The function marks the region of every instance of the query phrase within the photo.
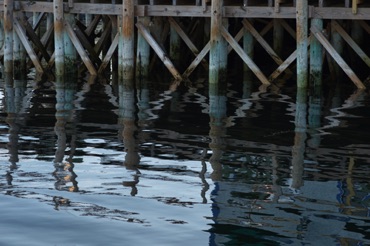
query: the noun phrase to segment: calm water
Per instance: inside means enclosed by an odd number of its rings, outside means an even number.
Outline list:
[[[181,86],[175,91],[169,91],[167,81],[144,84],[138,90],[131,90],[119,85],[106,84],[100,80],[65,83],[1,80],[0,85],[0,245],[243,245],[370,245],[370,96],[368,91],[355,91],[350,81],[348,86],[334,86],[319,96],[315,93],[301,94],[289,83],[279,88],[275,87],[266,89],[251,85],[246,81],[231,81],[226,90],[210,90],[202,80],[187,86]]]

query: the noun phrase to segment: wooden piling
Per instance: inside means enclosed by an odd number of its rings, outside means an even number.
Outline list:
[[[112,74],[112,79],[113,81],[117,81],[118,75],[117,70],[118,72],[118,58],[117,53],[118,55],[117,49],[118,51],[117,47],[116,47],[113,52],[111,60]],[[119,34],[118,21],[118,17],[116,16],[111,16],[112,28],[111,36],[112,44],[115,40],[117,35],[117,39],[118,41]]]
[[[218,83],[226,80],[227,58],[227,44],[222,36],[221,31],[221,27],[223,24],[222,12],[223,8],[223,0],[211,0],[211,23],[210,44],[209,67],[209,82],[210,84],[214,83]]]
[[[253,60],[254,56],[254,46],[255,42],[253,36],[249,30],[246,30],[244,27],[243,43],[243,47],[244,51],[248,57],[252,60]],[[251,73],[251,69],[249,67],[246,63],[243,63],[243,71],[248,74]],[[249,20],[250,23],[253,24],[253,20]],[[245,76],[249,77],[248,75]]]
[[[14,3],[13,0],[4,0],[4,35],[5,39],[4,44],[4,73],[8,74],[12,74],[13,72],[13,11],[13,7]]]
[[[336,25],[333,19],[331,22],[331,39],[330,41],[332,45],[336,51],[340,56],[343,54],[344,45],[344,41],[343,39],[336,29],[332,26]],[[335,60],[331,58],[330,60],[331,64],[332,62],[331,67],[333,67],[334,71],[330,71],[333,73],[335,79],[339,79],[341,78],[341,74],[342,72],[339,65],[337,64]],[[344,22],[340,21],[339,20],[338,24],[342,24]]]
[[[77,53],[75,48],[70,38],[66,29],[65,27],[63,31],[64,51],[65,55],[64,59],[65,67],[65,72],[71,75],[77,72],[76,66],[77,62]],[[73,14],[66,13],[64,16],[65,21],[69,23],[71,27],[75,25],[75,19]]]
[[[322,116],[321,111],[322,113],[322,95],[321,90],[322,89],[317,86],[312,90],[312,93],[310,93],[309,100],[308,116],[307,119],[308,124],[307,129],[308,127],[308,133],[310,137],[307,142],[307,145],[310,149],[315,150],[319,148],[321,143],[321,135],[318,129],[321,127]],[[310,153],[306,153],[309,158],[315,159],[316,156],[315,151],[310,151]]]
[[[297,87],[302,88],[307,88],[308,70],[308,39],[307,41],[308,33],[308,0],[301,0],[296,2],[296,8],[297,16],[296,14],[297,43]]]
[[[135,67],[134,66],[134,54],[135,56],[134,47],[134,0],[123,0],[122,5],[122,39],[123,43],[122,58],[122,72],[123,80],[132,81],[134,80]]]
[[[314,37],[313,36],[311,41],[310,48],[310,80],[311,86],[320,86],[322,81],[323,56],[323,49],[321,43]],[[322,31],[323,29],[323,20],[321,19],[312,19],[311,22],[311,26],[315,26],[317,30]]]
[[[175,28],[171,25],[170,28],[170,58],[176,67],[178,67],[180,62],[180,57],[181,49],[180,51],[181,45],[181,39]]]
[[[46,19],[46,30],[50,30],[53,29],[53,15],[52,13],[48,13]],[[54,49],[53,48],[54,45],[53,42],[49,42],[48,44],[47,42],[47,46],[46,48],[49,53],[52,53]],[[47,0],[50,1],[51,3],[51,0]]]
[[[274,19],[273,22],[273,50],[280,56],[283,49],[284,41],[284,29],[281,23],[280,19]]]
[[[150,47],[148,43],[140,32],[138,32],[137,41],[136,65],[136,79],[139,80],[147,80],[149,75],[150,52]],[[140,22],[143,26],[148,28],[150,21],[150,17],[138,17],[138,22]]]
[[[54,0],[53,2],[54,14],[54,47],[55,53],[54,51],[55,59],[55,73],[56,77],[63,77],[64,73],[64,69],[65,65],[64,60],[64,32],[63,34],[64,26],[63,5],[63,0]]]
[[[4,33],[4,18],[3,14],[0,14],[0,49],[2,49],[4,44],[4,38],[5,40]]]
[[[13,54],[14,62],[13,60],[14,68],[14,78],[18,80],[25,77],[27,72],[26,69],[26,52],[24,47],[21,41],[16,32],[14,32],[13,39]]]

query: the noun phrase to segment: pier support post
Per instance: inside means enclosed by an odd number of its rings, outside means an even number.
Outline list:
[[[64,65],[65,67],[64,58],[64,25],[63,20],[64,22],[63,9],[63,0],[55,0],[53,1],[54,13],[54,31],[55,61],[55,74],[58,79],[58,77],[62,78],[64,74]]]
[[[67,31],[64,29],[63,31],[64,35],[63,40],[64,38],[64,51],[65,55],[64,59],[65,65],[65,72],[70,75],[78,74],[77,73],[76,65],[77,63],[77,53],[75,48],[69,36]],[[65,14],[64,19],[73,27],[75,24],[75,19],[73,14]]]
[[[323,56],[322,54],[323,48],[320,42],[314,37],[313,37],[311,41],[310,50],[310,82],[312,87],[320,86],[322,81],[322,76]],[[316,28],[320,31],[322,31],[323,27],[323,20],[321,19],[312,19],[311,22],[311,26],[317,27]]]
[[[14,68],[14,78],[18,80],[26,76],[26,52],[24,47],[16,32],[13,32],[13,54],[14,62],[13,60]]]
[[[364,39],[364,30],[361,26],[358,20],[352,20],[351,23],[351,36],[353,40],[356,44],[360,46],[363,45]],[[359,64],[361,67],[362,63],[357,63],[356,60],[357,57],[356,52],[351,52],[351,58],[353,67],[357,67]]]
[[[336,29],[332,27],[331,32],[331,43],[334,48],[340,56],[343,54],[344,45],[344,41],[343,39]],[[331,71],[334,73],[334,78],[336,79],[340,78],[342,73],[342,69],[340,67],[333,58],[330,57],[330,61],[332,62],[332,66],[334,70],[335,71]],[[340,25],[344,22],[339,20],[337,21]],[[332,20],[331,24],[333,27],[334,23],[333,21],[335,20]]]
[[[284,30],[282,25],[281,24],[280,19],[273,19],[273,49],[280,57],[283,49],[284,37]]]
[[[117,50],[119,49],[116,49],[116,50],[112,56],[111,61],[112,71],[111,69],[112,78],[112,82],[113,84],[117,84],[118,75],[117,71],[118,67],[118,59],[117,54],[118,54]],[[115,37],[119,31],[118,22],[118,17],[116,16],[111,16],[112,26],[112,31],[111,40],[114,40]]]
[[[226,81],[227,67],[227,56],[228,52],[227,47],[227,42],[223,37],[221,33],[221,25],[227,25],[227,19],[222,18],[223,12],[222,14],[223,6],[223,0],[212,0],[211,13],[211,22],[210,45],[209,72],[209,84],[217,83]]]
[[[296,18],[297,40],[297,87],[302,88],[307,88],[308,70],[308,43],[307,36],[308,28],[308,0],[301,0],[296,2],[296,10],[297,14]]]
[[[243,42],[243,48],[246,54],[253,60],[254,54],[254,47],[255,41],[253,36],[250,32],[249,30],[244,29]],[[243,63],[243,68],[244,74],[249,74],[251,73],[251,69],[249,67],[246,63]],[[253,20],[249,20],[250,23],[253,24]],[[250,74],[249,76],[246,77],[250,77]]]
[[[122,56],[122,72],[123,80],[128,81],[134,81],[134,54],[135,56],[134,47],[134,0],[123,0],[122,5],[122,39],[123,43]]]
[[[48,13],[46,19],[46,30],[48,30],[52,28],[53,24],[53,13]],[[53,51],[53,42],[50,42],[47,47],[47,51],[50,53],[54,52]],[[51,2],[51,0],[48,0],[48,2]]]
[[[13,14],[14,4],[13,0],[4,0],[4,35],[5,39],[4,44],[4,73],[9,74],[13,74]]]
[[[4,17],[2,13],[0,16],[0,49],[2,49],[3,48],[5,36],[4,35]]]
[[[181,39],[179,35],[176,31],[174,27],[171,24],[170,26],[170,58],[176,67],[178,68],[180,64],[180,55],[181,49],[180,51],[181,43]]]
[[[136,64],[136,80],[147,80],[148,78],[150,59],[150,47],[148,43],[140,32],[138,32],[137,43]],[[142,23],[144,26],[148,28],[150,21],[150,17],[138,17],[138,22]]]

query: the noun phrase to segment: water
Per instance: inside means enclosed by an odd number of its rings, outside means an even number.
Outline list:
[[[368,130],[370,119],[370,97],[368,91],[355,91],[352,84],[330,88],[321,95],[298,93],[292,84],[265,89],[250,85],[249,81],[231,81],[226,91],[210,90],[201,79],[189,86],[181,86],[175,91],[169,91],[168,81],[149,83],[134,91],[119,85],[106,84],[101,81],[79,81],[64,85],[47,81],[37,82],[29,81],[1,81],[0,98],[0,245],[243,245],[370,245],[370,134]]]

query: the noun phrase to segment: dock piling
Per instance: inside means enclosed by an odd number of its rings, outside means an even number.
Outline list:
[[[5,39],[4,44],[4,73],[8,74],[12,74],[13,72],[13,19],[14,0],[4,0],[4,35]]]
[[[56,77],[63,77],[64,73],[64,66],[65,68],[64,57],[65,54],[64,49],[64,32],[63,34],[64,26],[63,5],[63,0],[55,0],[53,1],[54,13],[54,42],[55,66],[55,73]]]
[[[296,2],[296,13],[297,11],[296,22],[297,50],[297,87],[302,88],[307,88],[308,70],[308,39],[307,41],[308,35],[308,0],[301,0]]]

